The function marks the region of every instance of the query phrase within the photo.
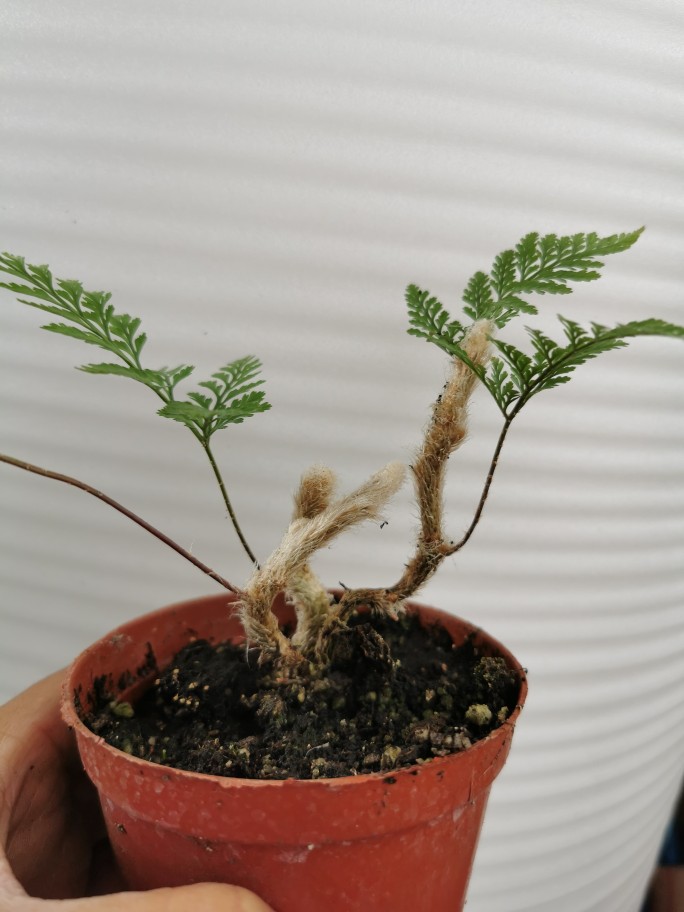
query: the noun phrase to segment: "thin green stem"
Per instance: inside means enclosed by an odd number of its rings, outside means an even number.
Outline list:
[[[58,473],[0,453],[0,461],[37,475],[59,481],[77,488],[95,497],[115,509],[150,533],[226,589],[238,595],[242,594],[240,590],[162,532],[134,513],[104,493],[73,477]]]
[[[209,460],[220,489],[226,508],[236,533],[245,551],[253,564],[259,570],[259,562],[248,544],[240,526],[236,515],[233,508],[223,479],[210,447],[208,440],[200,440]]]

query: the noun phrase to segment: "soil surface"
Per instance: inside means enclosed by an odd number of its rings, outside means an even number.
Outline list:
[[[442,627],[424,627],[409,613],[398,619],[358,617],[333,637],[330,665],[321,671],[307,666],[287,675],[270,661],[259,665],[257,653],[229,643],[214,645],[200,639],[188,644],[156,679],[134,708],[101,692],[97,709],[83,721],[115,747],[143,759],[178,768],[217,775],[250,778],[328,778],[396,769],[463,750],[501,724],[514,709],[520,682],[502,658],[482,657],[471,640],[456,646]]]

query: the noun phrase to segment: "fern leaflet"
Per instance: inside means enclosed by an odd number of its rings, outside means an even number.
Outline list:
[[[570,283],[594,281],[600,277],[604,257],[627,250],[637,241],[643,229],[630,232],[601,237],[594,233],[567,235],[529,233],[512,248],[504,251],[496,257],[489,273],[476,271],[463,292],[464,313],[473,322],[468,325],[452,318],[438,299],[414,285],[408,287],[406,297],[409,313],[409,333],[438,345],[443,351],[467,364],[481,379],[504,415],[510,419],[536,394],[568,382],[574,369],[602,353],[624,347],[630,337],[649,335],[683,337],[684,328],[656,319],[635,321],[609,328],[596,323],[587,328],[560,316],[566,339],[560,344],[538,329],[527,328],[533,352],[528,354],[506,340],[491,339],[497,351],[486,370],[471,363],[461,343],[475,321],[488,321],[500,329],[520,314],[538,314],[537,307],[523,297],[530,294],[570,294]]]
[[[0,286],[20,296],[21,302],[59,318],[59,322],[50,322],[42,327],[48,331],[67,336],[98,347],[118,358],[120,363],[108,362],[85,364],[78,368],[88,373],[121,376],[140,382],[155,392],[164,403],[158,414],[183,423],[206,445],[215,431],[270,408],[262,391],[254,390],[264,382],[256,379],[261,367],[259,360],[251,355],[229,363],[199,385],[209,390],[210,396],[190,392],[186,401],[175,399],[176,386],[191,374],[195,368],[189,365],[151,369],[142,366],[141,355],[148,337],[140,329],[140,319],[124,313],[117,313],[111,303],[109,293],[85,291],[81,283],[75,280],[55,279],[47,266],[27,264],[23,257],[5,253],[0,255],[0,271],[20,281],[0,282]]]

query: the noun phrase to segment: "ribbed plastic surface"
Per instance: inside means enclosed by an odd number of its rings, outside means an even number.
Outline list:
[[[678,2],[525,3],[295,2],[120,3],[108,9],[72,0],[53,6],[27,0],[0,11],[0,246],[115,294],[115,303],[144,319],[149,364],[196,363],[199,378],[226,361],[253,351],[263,359],[273,411],[227,431],[215,447],[250,541],[261,556],[275,545],[290,513],[289,494],[303,468],[318,460],[334,466],[348,489],[389,459],[410,459],[445,368],[438,351],[405,335],[403,288],[413,280],[455,307],[467,277],[529,229],[623,231],[645,223],[649,229],[634,251],[608,261],[605,278],[567,298],[542,300],[553,333],[556,312],[606,322],[657,315],[684,323],[683,10]],[[684,353],[678,342],[643,341],[582,368],[568,387],[538,397],[514,426],[481,527],[468,547],[425,592],[425,599],[478,621],[530,666],[530,696],[509,763],[494,788],[470,894],[468,912],[636,912],[684,769]],[[153,394],[115,378],[85,377],[70,366],[99,358],[97,352],[37,330],[41,317],[3,295],[0,363],[2,450],[84,479],[123,501],[239,582],[250,569],[233,541],[201,452],[184,427],[156,418]],[[143,611],[212,589],[193,568],[83,494],[0,466],[0,690],[5,697],[67,660],[103,631]],[[408,552],[415,519],[407,490],[389,513],[389,526],[358,531],[321,556],[317,566],[330,585],[392,582]],[[496,434],[497,415],[481,397],[468,446],[454,459],[447,494],[454,535],[468,524]]]

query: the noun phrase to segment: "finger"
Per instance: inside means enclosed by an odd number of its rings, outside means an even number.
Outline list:
[[[21,775],[32,760],[27,760],[27,742],[34,743],[37,736],[45,736],[58,751],[67,750],[71,740],[68,731],[59,718],[59,686],[64,672],[60,671],[37,683],[0,708],[0,788],[3,794],[2,811],[0,818],[0,838],[4,840],[9,824],[9,815],[15,803],[17,791],[21,783]]]
[[[159,889],[146,892],[121,893],[87,899],[63,901],[58,903],[44,902],[34,908],[28,905],[25,911],[20,905],[12,906],[12,912],[120,912],[124,909],[128,912],[185,912],[195,909],[205,912],[275,912],[252,893],[240,887],[218,884],[198,884],[191,886]],[[5,911],[0,904],[0,912]]]
[[[12,736],[15,723],[23,728],[30,727],[31,722],[37,723],[54,737],[60,746],[70,744],[71,736],[59,716],[60,690],[65,674],[65,668],[48,676],[27,689],[0,708],[2,716],[0,723],[0,740],[5,735]]]
[[[0,708],[0,858],[4,851],[14,876],[4,864],[0,870],[0,884],[8,890],[13,881],[15,890],[20,882],[29,894],[48,897],[85,895],[92,845],[101,836],[101,823],[97,801],[82,772],[72,736],[59,715],[60,682],[65,672],[57,672],[33,686]]]

